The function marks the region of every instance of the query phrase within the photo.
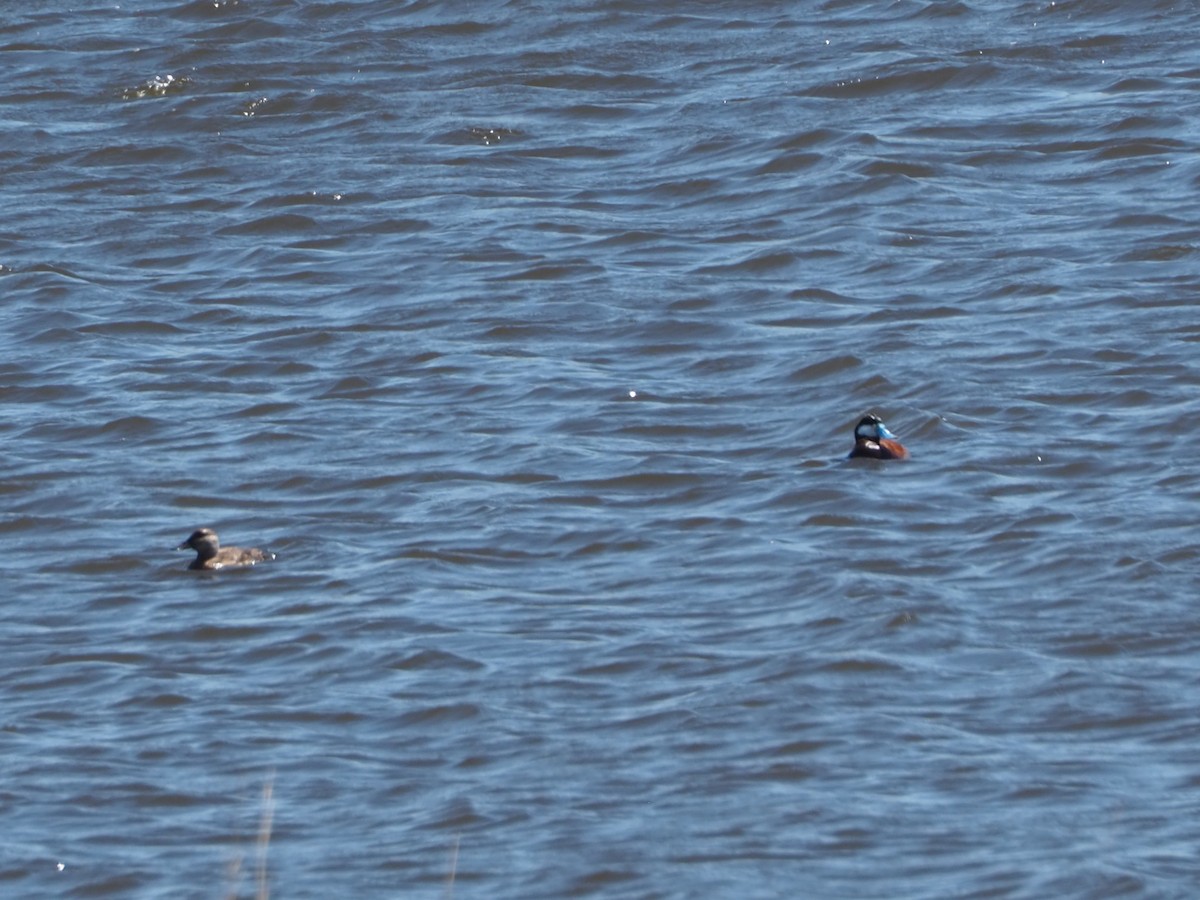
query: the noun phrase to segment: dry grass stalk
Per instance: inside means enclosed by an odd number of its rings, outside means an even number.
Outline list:
[[[452,900],[454,891],[454,885],[456,874],[460,840],[460,836],[456,836],[454,842],[451,852],[451,856],[448,874],[447,875],[444,896],[447,900]]]
[[[273,792],[274,772],[272,770],[263,786],[262,807],[257,845],[256,900],[269,900],[269,891],[267,857],[272,830],[274,810]]]

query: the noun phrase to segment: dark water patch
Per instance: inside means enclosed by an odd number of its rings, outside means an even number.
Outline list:
[[[183,333],[181,329],[168,323],[145,320],[135,321],[110,322],[79,326],[76,330],[82,334],[97,334],[127,337],[172,336]]]
[[[552,281],[573,280],[589,274],[599,274],[604,270],[587,259],[564,260],[561,265],[536,265],[515,273],[499,276],[493,280],[502,282],[513,281]]]
[[[1105,90],[1109,93],[1140,92],[1146,92],[1164,90],[1169,86],[1165,80],[1132,77],[1134,78],[1124,78],[1112,84]]]
[[[552,74],[540,75],[527,75],[523,81],[524,86],[535,88],[543,88],[561,91],[576,91],[582,93],[594,93],[601,96],[607,93],[616,96],[626,91],[639,94],[646,91],[651,91],[660,86],[659,79],[650,76],[628,73],[611,74],[598,72],[578,72],[560,71]]]
[[[264,236],[286,234],[312,230],[318,227],[317,221],[309,216],[297,214],[279,214],[256,219],[242,224],[227,226],[216,231],[221,235],[245,235]]]
[[[410,726],[447,724],[467,719],[474,719],[480,716],[483,712],[477,705],[469,703],[454,704],[429,707],[406,713],[399,718],[398,724]]]
[[[601,555],[606,555],[614,553],[630,553],[652,548],[655,544],[649,541],[632,539],[628,540],[607,542],[593,542],[571,551],[571,556],[582,557]]]
[[[1122,262],[1169,262],[1193,256],[1198,252],[1197,246],[1189,244],[1165,244],[1132,250],[1120,255],[1117,259]]]
[[[436,135],[429,138],[429,142],[453,145],[474,145],[491,146],[518,141],[526,136],[520,130],[501,126],[470,126],[463,129],[457,129]]]
[[[819,153],[788,153],[776,157],[756,169],[755,175],[764,175],[788,173],[800,171],[816,165],[825,159],[824,155]]]
[[[872,177],[889,176],[897,175],[909,178],[930,178],[938,174],[935,168],[928,165],[896,160],[871,160],[860,166],[858,170],[861,174]]]
[[[299,408],[298,404],[282,402],[266,402],[252,405],[231,414],[236,417],[252,418],[275,417],[288,413],[293,412]]]
[[[830,376],[837,375],[862,366],[864,361],[854,355],[838,355],[820,361],[811,363],[792,372],[788,379],[791,382],[808,382]]]
[[[826,663],[821,667],[827,671],[847,675],[902,671],[901,667],[888,661],[863,658],[849,658]]]
[[[444,548],[414,547],[404,551],[400,555],[404,558],[442,562],[457,566],[492,565],[511,565],[545,557],[545,552],[505,551],[496,551],[485,548]]]
[[[721,265],[704,265],[697,268],[695,273],[706,275],[749,275],[770,273],[775,271],[793,268],[799,261],[801,257],[789,251],[761,251],[752,254],[735,262]]]
[[[62,571],[80,575],[92,575],[99,576],[113,573],[130,572],[145,568],[147,562],[142,558],[124,554],[114,554],[106,557],[89,560],[82,560],[57,567],[53,566],[49,567],[49,572],[61,567]],[[112,602],[114,606],[125,605],[129,598],[125,598]]]
[[[708,196],[720,189],[723,183],[719,179],[707,178],[694,178],[683,181],[661,183],[653,186],[652,193],[666,200],[686,199],[698,196]]]
[[[286,194],[262,198],[250,204],[249,208],[264,208],[268,209],[287,208],[297,206],[335,206],[345,199],[342,194],[325,194],[314,191]]]
[[[556,482],[560,480],[558,475],[550,473],[531,471],[518,471],[520,472],[502,473],[495,476],[497,482],[516,485],[536,485]]]
[[[432,223],[423,219],[413,219],[389,217],[358,227],[357,234],[372,234],[387,235],[408,234],[425,231],[434,227]]]
[[[524,159],[583,160],[587,159],[606,160],[621,156],[623,151],[613,148],[598,146],[575,144],[566,145],[529,147],[507,151],[513,159]]]
[[[270,634],[269,626],[233,625],[218,625],[199,623],[181,629],[152,633],[145,636],[148,641],[173,644],[180,643],[216,644],[227,641],[247,641]],[[188,577],[203,577],[203,573],[188,573]]]
[[[191,158],[192,152],[185,146],[159,146],[111,146],[89,153],[80,160],[78,164],[87,167],[105,168],[112,167],[133,167],[139,170],[167,164],[177,164]]]
[[[435,670],[446,669],[462,671],[476,671],[486,668],[482,663],[453,654],[434,650],[421,650],[405,658],[389,664],[390,668],[401,670]]]
[[[1180,141],[1156,139],[1140,139],[1128,141],[1109,141],[1099,145],[1097,150],[1093,155],[1095,159],[1106,160],[1122,159],[1163,154],[1177,154],[1185,149],[1186,145]]]
[[[350,376],[340,380],[319,396],[323,399],[343,397],[348,398],[362,398],[374,395],[378,388],[370,381],[358,376]]]
[[[975,11],[970,5],[960,2],[930,2],[913,15],[913,19],[935,19],[954,18],[960,16],[971,16]]]
[[[976,62],[963,65],[937,65],[927,68],[912,68],[907,71],[891,74],[866,74],[800,91],[802,96],[835,99],[869,98],[894,93],[933,92],[952,87],[967,87],[990,81],[997,76],[998,70],[989,62]]]

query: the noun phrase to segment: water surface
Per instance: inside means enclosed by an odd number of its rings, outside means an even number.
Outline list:
[[[47,3],[11,10],[0,25],[0,168],[7,191],[0,231],[0,480],[6,609],[0,672],[0,893],[7,897],[252,897],[264,809],[274,811],[265,866],[275,897],[1192,897],[1200,875],[1196,590],[1198,258],[1196,9],[1181,3],[748,3],[323,2]],[[280,557],[251,570],[197,576],[171,549],[201,524]],[[845,460],[855,421],[875,410],[914,452],[904,465]]]

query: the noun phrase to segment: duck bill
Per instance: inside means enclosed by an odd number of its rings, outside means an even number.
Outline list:
[[[896,436],[882,423],[879,423],[878,428],[878,434],[881,439],[893,440],[897,440]]]

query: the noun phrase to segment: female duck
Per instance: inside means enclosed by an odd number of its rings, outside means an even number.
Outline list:
[[[849,455],[850,458],[861,457],[879,459],[906,459],[910,456],[907,450],[889,430],[880,418],[872,414],[868,414],[861,419],[855,429],[855,445]]]
[[[197,552],[197,557],[187,567],[192,570],[215,570],[228,567],[240,567],[251,566],[259,562],[275,559],[275,554],[255,548],[227,547],[220,547],[218,536],[211,528],[200,528],[192,533],[186,541],[179,545],[178,550],[190,548]]]

